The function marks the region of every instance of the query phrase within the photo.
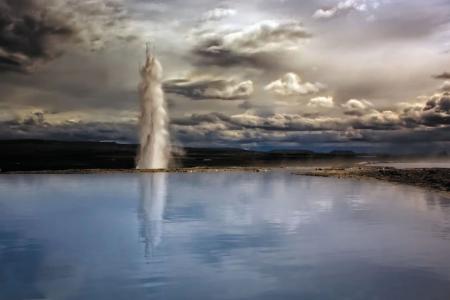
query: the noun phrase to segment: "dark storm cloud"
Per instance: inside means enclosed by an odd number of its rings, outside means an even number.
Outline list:
[[[429,152],[433,150],[444,149],[450,145],[448,138],[450,127],[404,129],[394,130],[370,129],[324,130],[312,132],[308,131],[272,131],[259,128],[229,128],[218,130],[221,126],[217,124],[211,127],[204,124],[196,127],[188,126],[172,129],[177,139],[190,146],[218,146],[251,147],[292,148],[333,149],[344,148],[348,149],[364,147],[370,152],[377,151],[381,146],[385,151],[405,152],[424,151]]]
[[[213,65],[225,67],[243,65],[262,68],[269,68],[280,60],[280,53],[285,53],[292,49],[298,49],[302,42],[307,39],[313,36],[305,30],[302,23],[292,21],[283,23],[273,22],[264,22],[247,27],[243,29],[223,32],[211,30],[202,31],[194,34],[195,45],[191,52],[194,58],[194,62],[200,65]]]
[[[415,128],[420,126],[433,127],[447,126],[450,125],[450,93],[443,93],[441,94],[437,94],[433,96],[428,100],[424,106],[411,105],[410,107],[404,108],[402,112],[399,115],[403,123],[403,126],[409,128]]]
[[[183,122],[184,126],[180,126],[180,121],[172,127],[172,132],[176,139],[189,146],[234,146],[238,147],[247,146],[295,147],[350,147],[362,144],[371,144],[371,150],[376,149],[376,144],[403,145],[407,148],[396,148],[396,152],[410,150],[412,146],[417,147],[426,141],[427,149],[448,145],[448,134],[450,134],[450,127],[426,128],[394,130],[354,130],[348,129],[344,131],[328,129],[314,132],[302,131],[264,130],[260,128],[251,126],[239,127],[233,124],[229,117],[219,114],[210,114],[205,116],[195,115],[191,121]],[[135,123],[99,122],[92,121],[86,122],[67,122],[52,124],[45,120],[45,113],[35,112],[20,120],[5,121],[0,124],[0,138],[5,139],[30,138],[37,139],[49,139],[79,141],[113,140],[127,142],[136,142],[136,127]],[[221,127],[222,122],[229,120],[231,125],[225,127]]]
[[[16,118],[11,120],[0,122],[0,139],[50,139],[68,141],[90,141],[111,140],[127,142],[136,142],[137,125],[133,123],[121,122],[107,122],[85,121],[68,121],[53,123],[46,120],[46,114],[43,112],[33,112],[22,118]]]
[[[235,80],[215,79],[201,79],[197,80],[193,79],[175,79],[173,80],[169,80],[164,83],[164,90],[168,93],[176,94],[184,96],[194,100],[216,99],[219,100],[240,100],[249,98],[253,92],[253,82],[251,81],[236,82]]]
[[[58,57],[68,48],[68,42],[83,43],[91,50],[97,50],[103,46],[105,38],[109,38],[105,31],[109,28],[118,29],[126,14],[124,6],[116,0],[97,0],[88,2],[68,0],[50,0],[46,1],[28,0],[0,0],[0,71],[30,72],[42,64]],[[115,37],[128,41],[134,38],[133,35],[116,33]]]
[[[189,126],[195,126],[199,125],[199,128],[208,130],[211,129],[216,130],[218,124],[223,125],[222,128],[229,130],[260,129],[267,131],[318,131],[330,129],[343,129],[338,119],[313,119],[305,118],[300,115],[292,114],[274,114],[266,116],[252,115],[248,114],[229,116],[219,113],[209,113],[207,114],[194,114],[188,117],[177,118],[172,121],[172,125]]]
[[[444,72],[442,73],[437,75],[433,75],[433,78],[438,79],[444,79],[442,80],[450,79],[450,72]]]
[[[246,53],[242,53],[229,49],[221,49],[219,48],[213,51],[209,50],[213,47],[220,45],[220,41],[216,40],[208,40],[202,42],[193,49],[192,48],[193,62],[199,66],[217,66],[222,67],[243,66],[261,68],[270,68],[273,64],[274,59],[277,58],[273,54],[264,52],[248,54]]]
[[[366,144],[413,145],[421,145],[426,141],[430,147],[443,147],[448,144],[448,135],[450,131],[450,104],[449,93],[433,95],[426,103],[411,105],[397,111],[380,111],[373,109],[361,115],[330,117],[318,115],[280,114],[269,114],[265,115],[243,114],[229,116],[223,113],[194,114],[186,117],[174,118],[171,123],[171,131],[176,140],[191,146],[246,146],[295,147],[308,145],[316,147],[327,145],[331,147],[338,145],[346,146]],[[136,142],[136,122],[131,120],[114,122],[110,121],[51,121],[54,115],[50,112],[36,111],[24,116],[2,121],[0,125],[0,138],[43,138],[67,140],[116,140],[130,142]]]
[[[267,131],[282,131],[286,132],[293,131],[318,131],[330,129],[336,130],[343,129],[338,119],[334,119],[326,120],[305,118],[300,115],[292,114],[280,114],[264,116],[245,114],[241,115],[229,116],[219,113],[209,113],[207,114],[194,114],[188,117],[174,119],[172,122],[173,125],[188,126],[197,126],[201,129],[211,129],[215,130],[219,124],[227,130],[232,130],[259,129]]]
[[[226,135],[231,134],[236,137],[241,136],[253,131],[274,132],[273,136],[290,132],[303,132],[334,131],[344,133],[375,131],[390,131],[407,130],[423,128],[441,128],[450,125],[450,93],[442,93],[432,97],[424,105],[411,105],[397,111],[371,109],[367,111],[363,110],[358,114],[348,115],[344,117],[308,116],[296,114],[270,114],[265,116],[250,114],[245,114],[229,116],[220,113],[196,114],[186,117],[174,119],[171,123],[183,132],[195,132],[199,134],[217,134],[221,132]]]
[[[449,131],[448,92],[450,88],[450,76],[446,70],[446,61],[441,49],[448,41],[450,2],[446,0],[373,0],[268,0],[246,1],[198,0],[194,1],[176,0],[0,0],[0,137],[27,137],[61,139],[106,139],[135,140],[135,125],[123,116],[134,118],[137,108],[137,66],[143,53],[138,41],[149,39],[154,41],[168,78],[177,78],[164,83],[173,119],[172,132],[182,142],[206,145],[244,145],[284,147],[292,144],[300,147],[305,143],[325,144],[350,143],[405,143],[448,142]],[[297,97],[288,89],[283,93],[292,97],[282,97],[282,93],[270,94],[262,88],[287,72],[300,73],[306,82],[313,80],[328,83],[326,94],[320,87],[317,92],[319,97],[333,97],[334,107],[311,109],[305,96]],[[334,7],[336,13],[326,20],[312,17],[318,9],[331,13]],[[43,110],[15,120],[14,113],[21,115],[23,107]],[[17,72],[29,72],[63,55],[58,61],[39,69],[39,73],[26,76]],[[416,96],[436,91],[437,84],[441,93],[424,100],[416,100]],[[438,83],[423,78],[424,74],[437,74]],[[79,112],[83,121],[65,121]],[[410,104],[400,105],[395,102],[411,99]],[[239,101],[191,101],[187,100],[243,100]],[[358,7],[358,3],[367,3],[368,9]],[[85,50],[105,50],[94,53]],[[179,74],[191,74],[186,79]],[[305,21],[307,31],[300,22]]]
[[[62,51],[58,44],[63,43],[74,36],[74,29],[62,19],[49,13],[46,7],[36,1],[28,0],[0,0],[0,71],[10,70],[11,71],[30,71],[38,64],[52,59],[60,55]]]
[[[450,114],[450,93],[444,93],[444,94],[431,97],[431,99],[427,102],[425,108],[424,106],[424,111],[433,111],[439,113],[441,113]]]

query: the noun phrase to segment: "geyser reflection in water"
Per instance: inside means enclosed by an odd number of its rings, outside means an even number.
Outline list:
[[[139,122],[140,146],[137,158],[137,169],[162,169],[167,168],[170,156],[170,142],[168,126],[169,121],[162,83],[163,70],[161,64],[152,51],[147,48],[145,65],[140,69],[141,80],[139,87],[141,114]]]
[[[163,231],[164,211],[166,203],[167,193],[167,174],[163,173],[144,175],[140,178],[140,198],[138,214],[140,225],[140,234],[145,246],[145,254],[147,258],[152,250],[160,244]]]

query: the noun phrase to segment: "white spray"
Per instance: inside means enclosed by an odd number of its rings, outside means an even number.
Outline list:
[[[170,157],[170,140],[168,126],[169,122],[164,94],[162,86],[162,76],[163,70],[160,63],[151,51],[147,48],[145,65],[140,69],[141,80],[139,87],[140,102],[141,106],[140,127],[140,146],[139,153],[137,157],[137,169],[162,169],[167,168]]]

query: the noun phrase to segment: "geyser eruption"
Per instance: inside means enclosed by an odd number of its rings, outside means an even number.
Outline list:
[[[168,126],[169,121],[162,83],[162,78],[163,70],[161,65],[151,50],[147,47],[145,65],[140,69],[141,81],[139,85],[139,90],[141,110],[141,114],[139,123],[140,127],[140,147],[137,159],[137,169],[162,169],[167,168],[170,156],[170,142]]]

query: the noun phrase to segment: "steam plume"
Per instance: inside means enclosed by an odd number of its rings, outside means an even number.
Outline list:
[[[140,125],[140,147],[137,159],[137,169],[162,169],[167,168],[170,156],[170,152],[168,122],[168,117],[162,84],[162,75],[163,71],[160,63],[152,52],[147,48],[145,65],[140,69],[141,81],[139,85],[139,91],[141,108]]]

